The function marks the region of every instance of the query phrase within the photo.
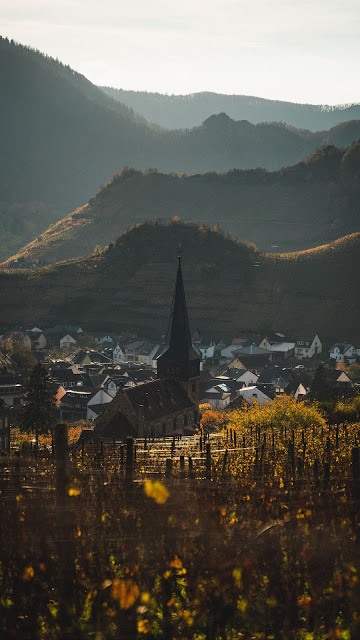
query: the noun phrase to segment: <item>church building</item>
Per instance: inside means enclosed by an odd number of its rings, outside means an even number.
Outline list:
[[[179,433],[193,433],[198,421],[199,383],[201,354],[192,343],[184,289],[181,261],[179,256],[169,327],[167,344],[163,352],[157,359],[157,379],[151,382],[120,390],[95,421],[95,432],[98,437],[107,439],[109,438],[122,439],[127,436],[140,437],[148,436],[157,437]]]

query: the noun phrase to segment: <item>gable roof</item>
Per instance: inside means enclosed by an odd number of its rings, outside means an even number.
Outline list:
[[[113,420],[113,416],[119,413],[123,414],[137,432],[139,418],[148,423],[168,417],[168,416],[197,406],[189,397],[182,385],[176,380],[171,378],[155,379],[154,381],[119,390],[114,399],[106,405],[101,415],[96,419],[97,429],[102,436],[103,428]]]

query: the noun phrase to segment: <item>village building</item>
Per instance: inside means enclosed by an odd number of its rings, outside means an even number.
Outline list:
[[[314,355],[322,353],[322,344],[317,334],[313,338],[307,337],[303,337],[298,339],[295,344],[295,357],[299,360],[306,358],[312,358]]]
[[[357,350],[352,344],[348,343],[335,343],[329,351],[329,357],[337,362],[343,361],[347,364],[352,364],[356,362],[357,354]]]
[[[96,437],[122,439],[128,436],[140,437],[149,436],[164,436],[169,434],[193,432],[198,420],[200,366],[201,354],[192,342],[186,304],[181,263],[181,258],[179,258],[170,322],[170,327],[167,345],[157,360],[157,378],[153,381],[127,388],[120,388],[115,397],[105,408],[95,421],[95,433]],[[137,352],[144,345],[144,341],[137,341],[142,344],[131,343],[125,350],[126,355],[132,355],[134,359]]]

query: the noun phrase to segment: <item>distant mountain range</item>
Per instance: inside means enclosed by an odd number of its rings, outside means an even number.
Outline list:
[[[80,256],[89,256],[97,244],[102,248],[112,242],[133,223],[141,223],[148,220],[168,220],[176,216],[186,221],[192,220],[204,225],[221,225],[223,229],[246,241],[253,241],[262,250],[280,252],[309,248],[359,229],[360,176],[360,143],[355,143],[345,152],[331,146],[318,151],[303,162],[277,172],[262,170],[234,170],[220,174],[212,172],[187,177],[128,169],[116,175],[85,205],[49,228],[2,265],[7,267],[37,264],[43,265]]]
[[[155,167],[164,172],[175,171],[193,173],[208,171],[226,171],[232,168],[249,168],[262,167],[272,170],[298,162],[322,146],[331,144],[343,148],[360,138],[360,121],[346,122],[326,132],[313,133],[278,124],[252,124],[244,120],[236,122],[223,113],[207,118],[203,124],[191,130],[168,131],[152,126],[128,107],[111,98],[81,75],[57,61],[6,39],[0,39],[0,117],[3,124],[0,151],[0,258],[5,259],[65,214],[88,201],[103,182],[126,165],[142,169]],[[166,218],[183,205],[175,199],[167,209]]]
[[[201,92],[185,95],[170,95],[157,93],[101,87],[103,91],[113,98],[130,107],[150,121],[160,126],[171,129],[196,127],[213,114],[224,112],[234,120],[247,120],[254,124],[266,122],[283,122],[298,128],[316,131],[323,129],[329,129],[345,121],[360,119],[360,103],[336,106],[304,104],[273,100],[250,96],[221,94],[210,92]]]
[[[216,231],[195,224],[174,222],[170,224],[150,223],[139,225],[121,236],[102,256],[36,271],[10,273],[0,272],[0,298],[7,301],[0,308],[0,323],[2,328],[26,321],[41,327],[57,323],[78,324],[88,329],[117,330],[135,330],[142,334],[158,336],[166,332],[172,295],[179,241],[182,245],[184,274],[189,313],[193,327],[199,327],[202,333],[210,337],[232,336],[238,333],[252,331],[266,333],[279,330],[287,336],[313,335],[316,331],[323,341],[345,338],[359,343],[360,307],[357,291],[360,244],[360,233],[351,235],[324,247],[288,255],[261,254],[254,248]]]

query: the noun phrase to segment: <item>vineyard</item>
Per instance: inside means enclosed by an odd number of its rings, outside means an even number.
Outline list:
[[[359,424],[314,424],[306,429],[292,428],[289,423],[267,428],[233,422],[220,432],[189,437],[85,444],[67,447],[67,427],[61,424],[56,426],[54,458],[49,447],[25,454],[13,450],[0,458],[1,546],[0,626],[3,638],[41,639],[106,639],[283,640],[360,639],[360,568],[359,523],[360,505]]]

